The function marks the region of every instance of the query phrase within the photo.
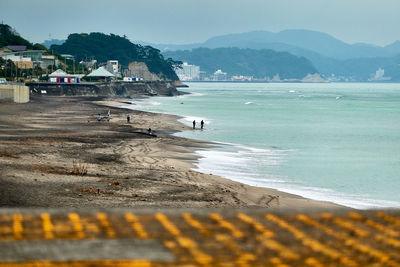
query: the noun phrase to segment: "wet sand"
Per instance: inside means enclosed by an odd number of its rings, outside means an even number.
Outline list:
[[[197,159],[193,151],[211,146],[209,143],[177,137],[170,134],[178,131],[191,129],[177,121],[177,116],[136,111],[121,108],[129,99],[107,99],[99,97],[34,97],[28,104],[0,103],[0,207],[34,207],[53,208],[62,207],[85,208],[118,208],[122,207],[143,208],[195,208],[199,207],[216,208],[252,208],[334,209],[342,207],[332,203],[311,200],[272,189],[249,186],[213,175],[200,173],[192,170]],[[108,123],[105,118],[109,109],[111,113],[111,119]],[[126,122],[126,114],[131,115],[131,124]],[[148,135],[146,130],[151,127],[154,135]],[[102,121],[96,121],[99,113],[104,117]]]

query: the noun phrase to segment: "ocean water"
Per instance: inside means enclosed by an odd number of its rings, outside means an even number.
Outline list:
[[[201,157],[196,166],[198,171],[219,175],[237,181],[252,185],[273,188],[313,199],[330,201],[343,205],[360,209],[396,207],[400,209],[400,84],[342,83],[315,84],[251,83],[189,83],[189,88],[181,89],[192,94],[175,97],[152,97],[135,103],[132,108],[141,110],[179,115],[184,117],[183,122],[190,125],[194,119],[199,127],[200,120],[205,120],[204,130],[182,132],[177,135],[191,138],[219,142],[220,146],[216,148],[196,151]]]

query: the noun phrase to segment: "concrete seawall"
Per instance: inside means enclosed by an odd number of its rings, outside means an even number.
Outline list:
[[[178,95],[179,93],[176,89],[174,82],[168,81],[144,81],[142,82],[118,82],[96,83],[27,83],[26,85],[34,92],[38,94],[49,95],[84,95],[107,96],[112,96],[116,95],[123,96],[148,95],[158,95],[169,96]]]
[[[29,87],[19,84],[0,84],[0,101],[10,102],[23,103],[29,102]]]

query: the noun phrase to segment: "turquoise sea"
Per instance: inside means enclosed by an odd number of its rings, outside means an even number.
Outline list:
[[[176,135],[197,139],[219,142],[221,147],[196,152],[202,157],[197,164],[197,171],[211,173],[251,185],[273,188],[313,199],[330,201],[359,209],[392,207],[400,208],[400,84],[378,83],[337,83],[315,84],[283,83],[189,83],[190,88],[180,89],[191,94],[174,97],[154,97],[135,102],[132,108],[147,111],[179,115],[185,118],[181,120],[190,126],[194,119],[199,127],[200,120],[205,120],[205,130],[180,132]]]

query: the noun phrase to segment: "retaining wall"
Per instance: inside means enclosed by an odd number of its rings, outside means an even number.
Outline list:
[[[145,81],[141,82],[118,82],[96,83],[26,83],[34,93],[45,95],[83,95],[106,96],[120,95],[121,96],[148,95],[163,95],[167,96],[178,95],[179,93],[176,89],[174,82],[166,81]]]
[[[29,102],[29,87],[27,86],[22,85],[18,84],[0,84],[0,101],[12,102],[21,103],[25,103]]]

